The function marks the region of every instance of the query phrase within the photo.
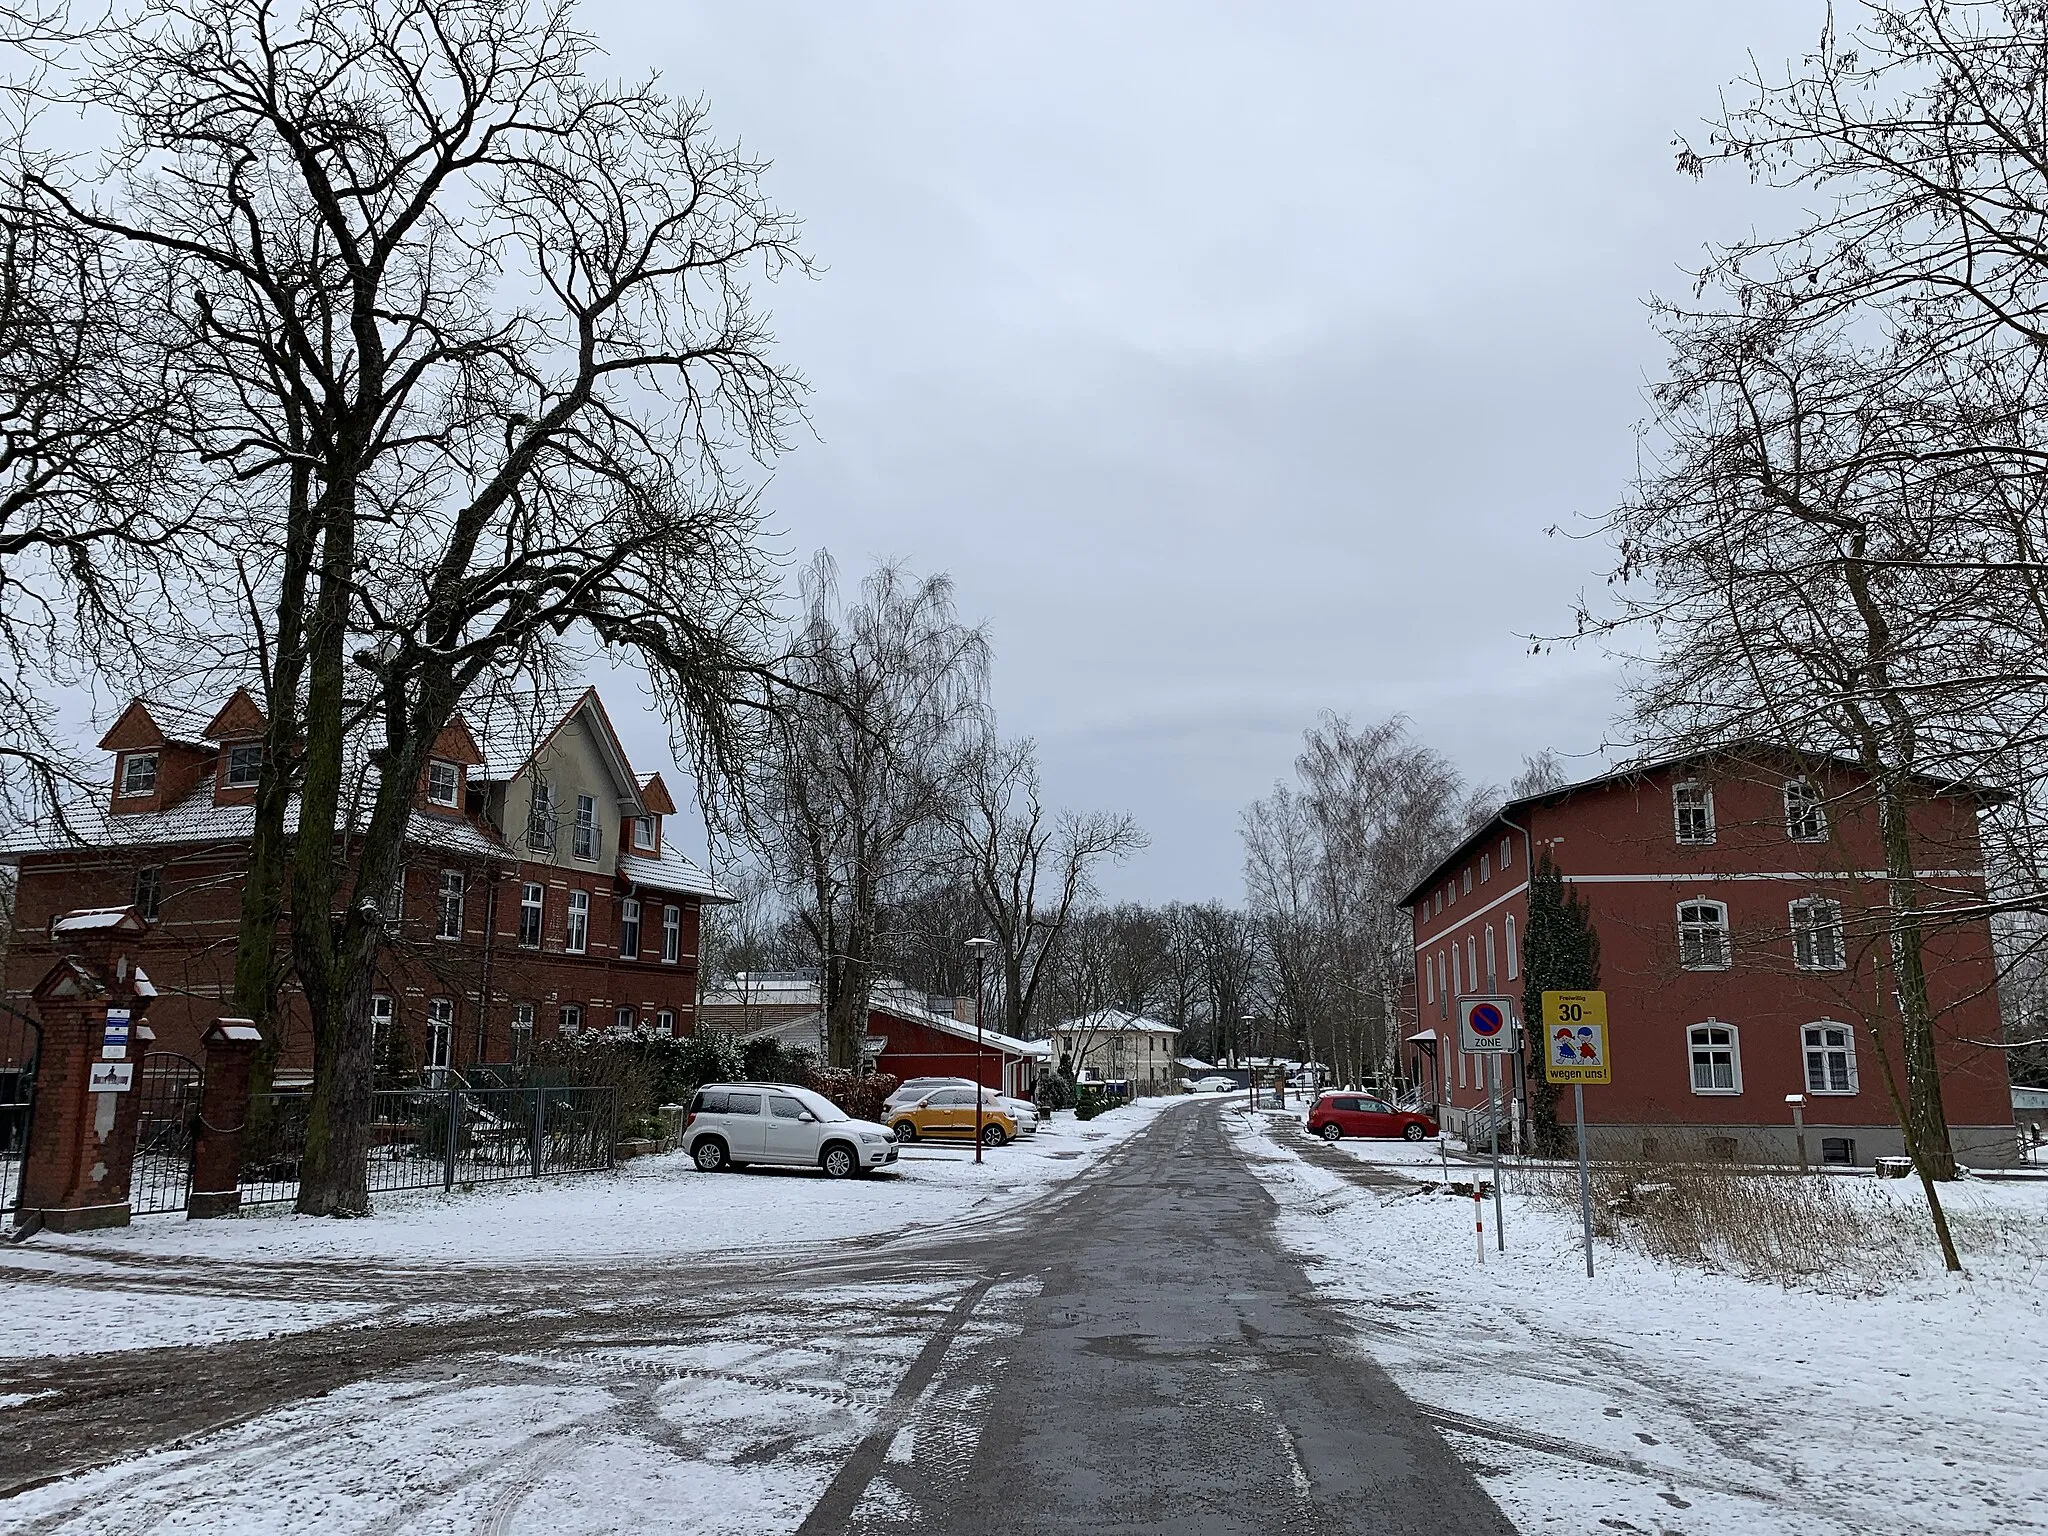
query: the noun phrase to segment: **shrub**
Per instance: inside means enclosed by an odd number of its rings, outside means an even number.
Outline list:
[[[812,1067],[805,1079],[805,1086],[827,1098],[843,1111],[856,1118],[879,1121],[883,1118],[884,1100],[901,1084],[901,1079],[886,1073],[857,1074],[847,1068]]]

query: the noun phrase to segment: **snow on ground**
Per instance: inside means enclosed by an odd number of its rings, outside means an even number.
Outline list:
[[[297,1216],[281,1205],[256,1208],[238,1218],[193,1222],[174,1216],[141,1217],[128,1227],[78,1235],[41,1234],[22,1247],[0,1250],[0,1357],[122,1349],[245,1338],[323,1327],[374,1311],[321,1293],[347,1290],[347,1278],[298,1273],[288,1298],[227,1294],[271,1265],[590,1265],[619,1260],[643,1261],[928,1230],[984,1217],[1047,1194],[1149,1124],[1173,1100],[1144,1100],[1084,1123],[1062,1112],[1030,1137],[987,1152],[977,1167],[970,1147],[918,1143],[905,1148],[893,1173],[834,1182],[813,1171],[761,1169],[715,1175],[698,1173],[681,1152],[632,1160],[607,1173],[384,1196],[371,1217],[349,1222]]]
[[[1475,1255],[1472,1201],[1411,1188],[1367,1189],[1302,1154],[1299,1130],[1267,1115],[1232,1117],[1238,1139],[1280,1205],[1279,1233],[1358,1329],[1363,1348],[1432,1414],[1524,1533],[1651,1532],[1690,1536],[1863,1536],[2048,1530],[2048,1461],[2039,1447],[2048,1377],[2048,1186],[1972,1182],[1950,1188],[1947,1202],[1971,1275],[1951,1279],[1917,1250],[1875,1256],[1889,1283],[1790,1287],[1656,1261],[1612,1243],[1596,1242],[1596,1278],[1585,1277],[1576,1212],[1532,1195],[1506,1196],[1507,1254],[1497,1252],[1489,1200],[1485,1265]],[[1435,1145],[1343,1142],[1337,1150],[1403,1179],[1428,1180],[1441,1166]],[[1914,1210],[1917,1184],[1843,1180],[1851,1199]],[[1478,1170],[1451,1160],[1452,1178],[1470,1181]]]

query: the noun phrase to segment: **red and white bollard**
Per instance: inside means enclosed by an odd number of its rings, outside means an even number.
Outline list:
[[[1482,1196],[1480,1186],[1475,1182],[1473,1189],[1476,1247],[1479,1265],[1483,1266],[1485,1262],[1485,1251]]]

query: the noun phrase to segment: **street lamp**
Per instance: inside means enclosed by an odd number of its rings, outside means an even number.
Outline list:
[[[1245,1054],[1248,1088],[1248,1108],[1256,1110],[1257,1104],[1256,1069],[1252,1062],[1251,1053],[1247,1050]],[[1242,1028],[1238,1033],[1239,1038],[1250,1039],[1256,1024],[1256,1015],[1246,1014],[1239,1017]],[[1233,1067],[1237,1054],[1235,1038],[1233,1044]]]
[[[995,940],[985,937],[966,939],[964,946],[974,957],[976,968],[975,1020],[976,1028],[976,1098],[974,1160],[978,1165],[983,1159],[983,1091],[984,1059],[983,1031],[984,967],[987,956],[998,947]]]

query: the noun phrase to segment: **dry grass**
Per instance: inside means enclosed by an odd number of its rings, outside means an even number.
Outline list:
[[[1866,1290],[1922,1272],[1933,1242],[1926,1214],[1888,1201],[1869,1199],[1849,1181],[1829,1176],[1799,1176],[1732,1166],[1724,1160],[1686,1157],[1678,1148],[1672,1154],[1608,1161],[1591,1170],[1595,1234],[1663,1260],[1776,1281]],[[1577,1169],[1550,1167],[1525,1171],[1520,1178],[1534,1197],[1577,1213]]]

